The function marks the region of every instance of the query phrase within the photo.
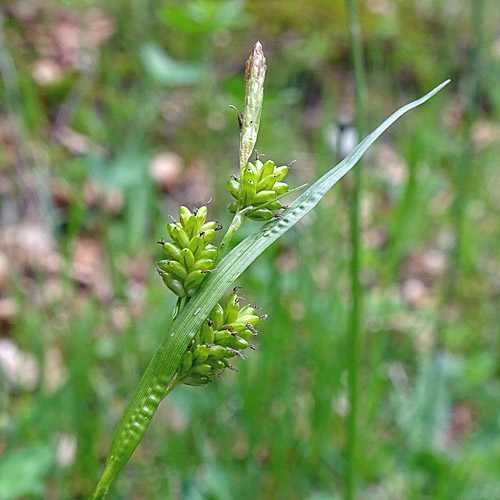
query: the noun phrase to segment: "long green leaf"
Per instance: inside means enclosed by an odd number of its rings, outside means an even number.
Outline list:
[[[399,109],[368,136],[340,163],[324,175],[291,204],[290,208],[281,218],[272,220],[242,242],[221,260],[216,270],[205,281],[197,293],[186,306],[175,320],[169,333],[157,350],[139,384],[114,436],[109,453],[105,472],[101,482],[101,494],[96,494],[95,498],[104,497],[111,480],[125,464],[140,441],[160,401],[167,393],[167,387],[177,369],[188,344],[212,309],[229,287],[261,253],[315,207],[328,190],[350,170],[366,151],[383,132],[405,113],[427,101],[450,82],[447,80],[423,97]]]

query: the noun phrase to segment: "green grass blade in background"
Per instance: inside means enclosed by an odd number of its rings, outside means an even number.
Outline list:
[[[340,163],[324,175],[291,204],[290,209],[280,218],[269,222],[233,249],[219,264],[216,271],[207,278],[198,292],[177,317],[169,333],[157,350],[145,372],[119,425],[112,442],[103,477],[100,482],[94,498],[104,498],[112,480],[123,467],[139,443],[159,403],[167,393],[167,387],[177,368],[186,347],[214,306],[230,286],[262,252],[313,209],[330,188],[346,174],[383,132],[405,113],[427,101],[450,82],[447,80],[423,97],[399,109],[368,136]]]
[[[354,186],[351,194],[350,211],[350,229],[351,251],[350,267],[351,287],[351,303],[349,329],[347,333],[348,383],[348,403],[346,461],[344,488],[346,500],[352,500],[355,496],[355,479],[357,467],[358,403],[359,385],[360,353],[363,319],[363,290],[360,277],[362,265],[361,259],[362,249],[360,222],[360,213],[362,182],[362,166],[361,161],[354,173]],[[366,127],[365,118],[366,96],[366,79],[364,67],[362,36],[358,13],[357,0],[346,0],[346,6],[348,15],[350,48],[354,76],[355,98],[355,124],[357,133],[359,137],[364,135]]]
[[[473,127],[480,113],[480,96],[478,92],[483,66],[482,61],[484,49],[485,1],[479,0],[470,5],[470,19],[472,38],[471,52],[469,58],[467,71],[463,82],[465,103],[464,114],[464,128],[462,138],[462,151],[457,160],[455,171],[456,194],[453,207],[451,211],[455,228],[456,242],[453,254],[453,263],[448,274],[448,282],[445,294],[448,298],[455,295],[459,290],[459,282],[465,271],[470,270],[473,261],[468,254],[466,242],[468,238],[467,206],[471,197],[471,179],[473,168],[474,147],[472,143]]]

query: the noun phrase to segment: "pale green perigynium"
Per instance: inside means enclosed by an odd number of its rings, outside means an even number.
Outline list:
[[[94,494],[94,500],[105,498],[113,480],[126,463],[141,440],[160,402],[171,390],[180,385],[175,376],[186,353],[186,350],[208,316],[227,289],[255,259],[271,244],[295,224],[315,206],[329,189],[352,168],[374,141],[392,124],[405,113],[428,100],[446,85],[448,80],[423,97],[403,107],[392,115],[354,149],[352,153],[318,180],[292,204],[283,217],[269,222],[262,228],[246,239],[225,257],[220,258],[226,253],[228,246],[218,251],[216,269],[202,284],[199,290],[190,298],[186,298],[171,328],[151,360],[119,424],[112,441],[106,462],[106,467]],[[233,234],[243,222],[244,216],[237,212],[225,236],[221,247],[230,241]]]

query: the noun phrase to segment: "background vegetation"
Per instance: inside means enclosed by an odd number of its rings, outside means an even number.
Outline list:
[[[115,427],[147,364],[168,327],[174,300],[153,269],[160,253],[155,241],[166,234],[168,214],[175,215],[179,203],[196,206],[213,197],[210,216],[228,224],[226,181],[237,169],[238,126],[232,105],[242,106],[244,62],[254,41],[262,41],[269,65],[258,151],[284,164],[297,159],[293,172],[296,185],[314,180],[342,156],[341,140],[353,114],[353,87],[344,1],[142,0],[75,1],[5,0],[0,5],[0,500],[88,498],[97,480]],[[401,105],[421,95],[450,76],[453,83],[430,102],[402,119],[371,151],[363,165],[362,214],[362,279],[364,299],[356,469],[356,498],[370,500],[428,499],[489,500],[500,497],[500,168],[500,12],[496,1],[370,0],[360,3],[368,88],[367,131]],[[346,373],[349,305],[349,204],[353,174],[348,175],[307,219],[266,252],[242,278],[243,295],[271,315],[261,329],[258,352],[219,382],[204,388],[181,387],[166,399],[109,499],[342,499],[344,487],[347,401]]]

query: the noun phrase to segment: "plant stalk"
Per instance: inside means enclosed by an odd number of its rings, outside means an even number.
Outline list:
[[[347,440],[345,480],[345,500],[352,500],[354,496],[356,474],[357,470],[357,431],[359,388],[360,344],[362,325],[362,288],[360,280],[361,258],[360,217],[360,206],[362,175],[361,161],[354,173],[354,186],[352,194],[350,210],[350,236],[352,256],[350,266],[352,302],[350,313],[348,347],[348,393],[349,411],[347,421]],[[349,28],[350,51],[353,67],[355,90],[355,121],[358,137],[363,137],[365,120],[364,113],[366,89],[362,46],[361,31],[358,16],[358,6],[356,0],[346,0]]]
[[[230,225],[220,245],[219,250],[216,257],[216,265],[226,254],[229,249],[229,245],[234,235],[241,226],[244,220],[244,215],[240,212],[236,212]]]

